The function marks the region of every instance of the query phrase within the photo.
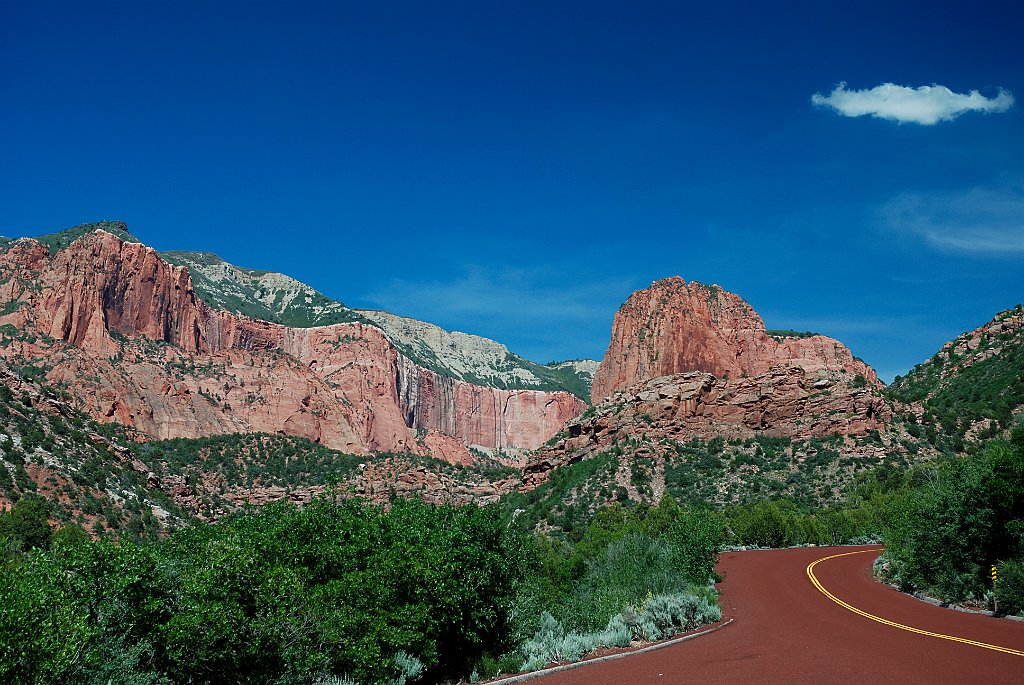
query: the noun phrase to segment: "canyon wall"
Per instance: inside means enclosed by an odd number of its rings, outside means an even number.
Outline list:
[[[885,429],[892,419],[892,409],[880,393],[881,385],[874,371],[838,341],[821,335],[770,335],[756,312],[743,299],[716,286],[688,283],[677,277],[661,280],[633,294],[615,315],[610,346],[594,377],[592,409],[568,423],[556,443],[539,448],[525,467],[523,489],[531,489],[546,481],[555,468],[597,455],[617,445],[627,452],[639,448],[649,455],[672,449],[672,445],[717,438],[746,440],[758,436],[785,438],[797,441],[837,435],[853,443]]]
[[[110,233],[94,230],[52,256],[44,245],[28,239],[18,240],[0,255],[0,288],[2,356],[44,369],[47,379],[67,391],[81,407],[102,421],[118,421],[154,438],[191,437],[231,432],[277,432],[305,437],[348,452],[409,451],[468,463],[468,444],[493,449],[534,449],[554,435],[565,421],[581,413],[585,405],[569,393],[495,389],[453,380],[408,361],[379,328],[358,323],[296,329],[215,309],[196,297],[187,268],[170,265],[145,244],[125,242]]]
[[[843,370],[862,375],[873,385],[880,385],[875,372],[868,366],[855,358],[843,344],[825,336],[777,339],[769,335],[761,318],[743,299],[714,285],[706,285],[674,277],[657,281],[648,288],[633,293],[615,315],[609,348],[595,375],[591,397],[595,403],[646,379],[691,371],[703,371],[718,377],[756,376],[778,366],[797,366],[809,372]]]

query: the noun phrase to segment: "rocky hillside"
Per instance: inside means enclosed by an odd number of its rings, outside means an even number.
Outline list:
[[[675,277],[657,281],[648,288],[634,293],[619,310],[614,319],[610,346],[594,378],[592,397],[595,404],[614,394],[647,379],[691,371],[701,371],[723,378],[754,377],[781,366],[802,368],[808,375],[843,371],[862,376],[873,386],[881,386],[873,369],[854,357],[842,343],[824,336],[795,334],[791,337],[767,331],[762,320],[742,298],[715,285],[705,285]]]
[[[835,435],[862,438],[885,429],[893,417],[892,409],[877,390],[859,382],[850,373],[838,372],[828,377],[809,380],[799,368],[780,368],[753,378],[723,379],[697,371],[655,378],[622,391],[567,424],[559,441],[543,448],[526,468],[525,481],[528,486],[542,481],[553,466],[596,455],[617,442],[640,441],[659,442],[663,441],[684,442],[717,438],[746,440],[759,436],[805,440]]]
[[[446,331],[432,324],[376,310],[356,310],[329,298],[311,287],[280,273],[243,268],[227,263],[215,254],[178,251],[160,253],[170,263],[188,267],[197,296],[215,308],[290,327],[300,328],[357,322],[372,325],[380,329],[404,356],[419,366],[451,378],[478,385],[511,390],[567,391],[589,400],[589,382],[582,382],[578,373],[536,364],[510,352],[507,347],[495,341],[466,333]]]
[[[155,438],[191,437],[240,432],[280,433],[300,437],[351,453],[402,452],[431,455],[462,464],[473,459],[465,446],[474,445],[493,450],[532,449],[554,435],[568,418],[578,415],[586,405],[570,393],[502,389],[468,383],[420,366],[403,354],[378,327],[360,321],[313,327],[291,327],[212,307],[197,294],[189,269],[169,263],[152,249],[96,228],[54,252],[45,243],[27,238],[9,243],[0,258],[0,356],[35,368],[46,380],[70,393],[77,405],[100,421],[115,421]]]
[[[545,365],[562,376],[566,385],[567,389],[574,388],[572,392],[589,401],[592,390],[593,380],[600,363],[595,360],[588,360],[579,359],[557,362],[551,362]]]
[[[245,506],[284,498],[303,504],[333,485],[343,495],[357,495],[379,504],[401,496],[419,496],[430,502],[462,503],[494,501],[518,483],[518,471],[481,456],[472,467],[458,466],[427,457],[399,454],[369,460],[288,435],[235,434],[198,438],[149,441],[118,424],[101,424],[73,408],[71,398],[23,375],[22,370],[38,375],[36,367],[15,370],[0,362],[0,512],[29,492],[41,495],[50,502],[53,521],[78,524],[92,533],[137,536],[174,528],[193,518],[214,521]]]
[[[917,430],[927,435],[931,442],[941,442],[942,437],[953,438],[953,442],[994,437],[1011,427],[1015,417],[1024,412],[1024,305],[998,313],[989,323],[947,342],[930,360],[916,366],[904,377],[897,377],[886,392],[889,397],[912,406],[912,418],[920,424]]]
[[[133,452],[136,444],[124,430],[98,424],[74,409],[69,398],[27,378],[5,364],[0,364],[0,510],[5,509],[26,493],[38,493],[51,502],[54,519],[61,522],[75,522],[96,533],[125,530],[139,532],[172,527],[184,521],[188,515],[160,489],[155,477]]]
[[[837,341],[820,335],[766,330],[760,317],[740,298],[719,288],[670,278],[632,295],[615,316],[611,345],[594,378],[594,406],[568,424],[557,437],[534,454],[525,468],[523,489],[538,488],[567,466],[590,460],[607,461],[604,477],[593,476],[580,485],[584,490],[598,488],[610,496],[650,500],[675,487],[672,475],[700,473],[687,455],[701,455],[696,464],[713,465],[703,475],[714,479],[713,483],[686,482],[703,490],[703,500],[722,503],[745,493],[792,494],[804,486],[821,502],[837,496],[859,467],[889,461],[904,463],[907,452],[902,428],[893,429],[894,410],[873,370]],[[722,440],[738,447],[730,462],[720,460]],[[774,445],[775,461],[763,459],[764,443]],[[728,484],[744,484],[732,494]],[[814,472],[813,485],[803,482]]]
[[[381,329],[403,354],[419,365],[445,376],[475,384],[504,389],[559,390],[570,392],[585,400],[589,398],[593,372],[587,373],[590,363],[596,367],[597,362],[568,362],[545,365],[536,364],[511,353],[505,345],[489,339],[461,332],[450,332],[428,323],[376,310],[355,310],[359,316]]]
[[[935,355],[883,390],[872,380],[874,376],[834,341],[823,346],[818,335],[791,331],[767,331],[781,347],[794,340],[812,340],[799,356],[774,348],[775,365],[759,375],[750,373],[762,362],[752,351],[774,349],[750,329],[735,325],[728,306],[707,308],[711,330],[693,330],[703,311],[687,313],[684,305],[673,301],[663,282],[629,300],[664,305],[688,330],[688,335],[709,344],[690,350],[663,326],[657,336],[694,365],[721,369],[719,377],[701,369],[649,378],[617,391],[570,422],[556,438],[536,453],[524,471],[524,493],[513,500],[531,519],[562,527],[611,502],[629,500],[653,503],[667,493],[682,502],[722,505],[778,496],[817,506],[842,500],[861,470],[886,464],[901,469],[943,454],[952,457],[978,449],[983,442],[1024,420],[1024,306],[1004,311],[987,324],[950,341]],[[613,335],[628,355],[639,346],[639,359],[606,359],[612,369],[650,368],[660,363],[665,348],[643,349],[641,332],[631,348],[627,335]],[[733,307],[740,320],[760,322],[737,296],[721,292],[713,298]],[[664,321],[668,314],[640,306],[645,321]],[[682,301],[691,303],[695,289],[670,284]],[[626,311],[615,320],[629,329],[643,331]],[[729,321],[723,332],[712,327]]]
[[[256,319],[277,323],[291,327],[311,327],[353,322],[366,322],[360,315],[342,303],[330,299],[309,286],[282,274],[239,267],[229,264],[213,253],[200,253],[180,251],[168,251],[160,254],[167,262],[187,267],[197,296],[217,309],[222,309]]]

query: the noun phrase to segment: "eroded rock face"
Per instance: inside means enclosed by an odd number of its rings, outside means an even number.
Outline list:
[[[426,370],[402,358],[400,362],[400,401],[407,425],[452,436],[466,444],[476,444],[503,450],[521,447],[536,448],[556,434],[568,418],[579,415],[584,408],[578,398],[568,393],[541,393],[536,391],[495,389],[471,384]]]
[[[595,455],[617,444],[656,444],[662,439],[679,442],[717,438],[748,439],[760,435],[804,440],[833,435],[854,438],[884,429],[892,418],[892,410],[880,393],[881,384],[872,368],[855,358],[842,343],[824,336],[790,337],[769,335],[760,316],[741,298],[716,286],[689,283],[677,277],[662,280],[632,295],[615,316],[611,344],[593,380],[594,408],[568,423],[562,438],[555,445],[541,448],[526,465],[523,489],[530,489],[545,481],[553,468]]]
[[[759,376],[778,366],[798,367],[809,373],[843,371],[862,375],[871,385],[880,386],[877,376],[871,368],[855,358],[843,344],[824,335],[778,340],[768,335],[761,318],[743,299],[716,286],[692,282],[688,284],[680,277],[659,280],[647,289],[635,292],[620,309],[614,319],[610,346],[594,378],[592,397],[595,403],[646,379],[691,371],[702,371],[718,377]]]
[[[96,230],[51,257],[46,247],[30,240],[19,240],[0,256],[0,300],[10,303],[0,325],[9,324],[0,355],[44,364],[48,381],[62,386],[98,421],[117,421],[157,438],[192,437],[232,432],[277,432],[304,437],[347,452],[405,451],[434,454],[458,464],[472,461],[466,444],[494,449],[535,448],[554,435],[565,421],[579,414],[586,405],[568,393],[500,390],[455,381],[413,364],[376,327],[357,323],[308,328],[292,328],[213,309],[196,297],[187,269],[168,264],[151,248]]]
[[[656,443],[662,439],[684,442],[694,439],[708,440],[720,436],[726,439],[746,439],[760,435],[800,440],[835,435],[855,438],[883,430],[892,419],[892,410],[876,387],[860,381],[855,374],[840,370],[823,375],[816,371],[808,372],[796,366],[779,366],[759,376],[723,379],[700,371],[653,378],[616,393],[606,401],[565,425],[566,437],[552,446],[540,448],[525,468],[524,489],[531,489],[545,482],[554,468],[593,456],[615,444],[637,438]]]

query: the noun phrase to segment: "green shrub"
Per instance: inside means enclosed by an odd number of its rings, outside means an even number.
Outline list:
[[[948,461],[935,469],[933,477],[911,490],[896,509],[893,523],[884,534],[889,577],[904,587],[932,592],[949,601],[982,596],[989,584],[988,573],[991,565],[1002,559],[1020,558],[1024,552],[1024,441],[1015,436],[1015,444],[993,442],[980,454]]]
[[[674,593],[650,596],[637,607],[627,606],[609,620],[603,629],[590,631],[566,631],[562,624],[546,611],[542,614],[537,632],[520,648],[524,656],[521,671],[537,670],[552,662],[575,661],[587,653],[602,647],[627,647],[632,640],[657,641],[686,630],[721,620],[721,609],[706,598],[688,593]]]
[[[329,676],[351,676],[364,683],[412,682],[421,676],[435,682],[464,676],[485,651],[511,650],[510,618],[526,542],[506,527],[496,508],[430,506],[418,501],[397,501],[388,512],[361,502],[320,499],[300,509],[282,502],[213,526],[199,526],[147,545],[73,539],[11,559],[0,570],[0,681],[14,683],[52,682],[205,683],[309,682]]]
[[[669,637],[683,630],[688,630],[707,623],[715,622],[721,619],[721,611],[719,607],[709,602],[707,598],[687,593],[674,593],[651,597],[638,609],[628,608],[623,614],[624,623],[629,627],[633,636],[641,640],[654,641]]]
[[[36,494],[26,494],[17,501],[10,510],[0,515],[0,549],[6,546],[13,552],[38,548],[49,549],[53,535],[49,522],[50,506],[45,498]]]
[[[995,595],[999,603],[999,611],[1008,614],[1024,614],[1024,560],[1017,559],[997,564],[998,581],[995,585]]]
[[[795,528],[796,524],[791,510],[772,500],[762,500],[751,505],[735,507],[730,512],[729,521],[734,538],[741,544],[765,548],[783,547],[794,543],[799,537]]]
[[[686,589],[690,584],[687,574],[679,572],[674,563],[672,548],[663,540],[652,538],[642,533],[630,533],[609,546],[603,556],[591,562],[585,575],[576,585],[561,615],[566,624],[580,630],[593,631],[605,625],[610,618],[632,604],[637,604],[650,594],[664,594]]]

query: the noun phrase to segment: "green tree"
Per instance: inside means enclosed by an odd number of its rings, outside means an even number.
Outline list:
[[[993,442],[980,454],[946,462],[936,469],[931,479],[909,491],[885,535],[886,553],[894,577],[907,587],[933,591],[950,601],[981,595],[988,585],[987,575],[991,565],[1001,560],[1020,558],[1024,552],[1024,442],[1016,431],[1012,443]]]
[[[9,547],[15,551],[26,551],[32,549],[48,549],[52,541],[53,533],[49,523],[49,503],[42,496],[30,493],[21,497],[8,512],[0,514],[0,540],[6,540]]]

